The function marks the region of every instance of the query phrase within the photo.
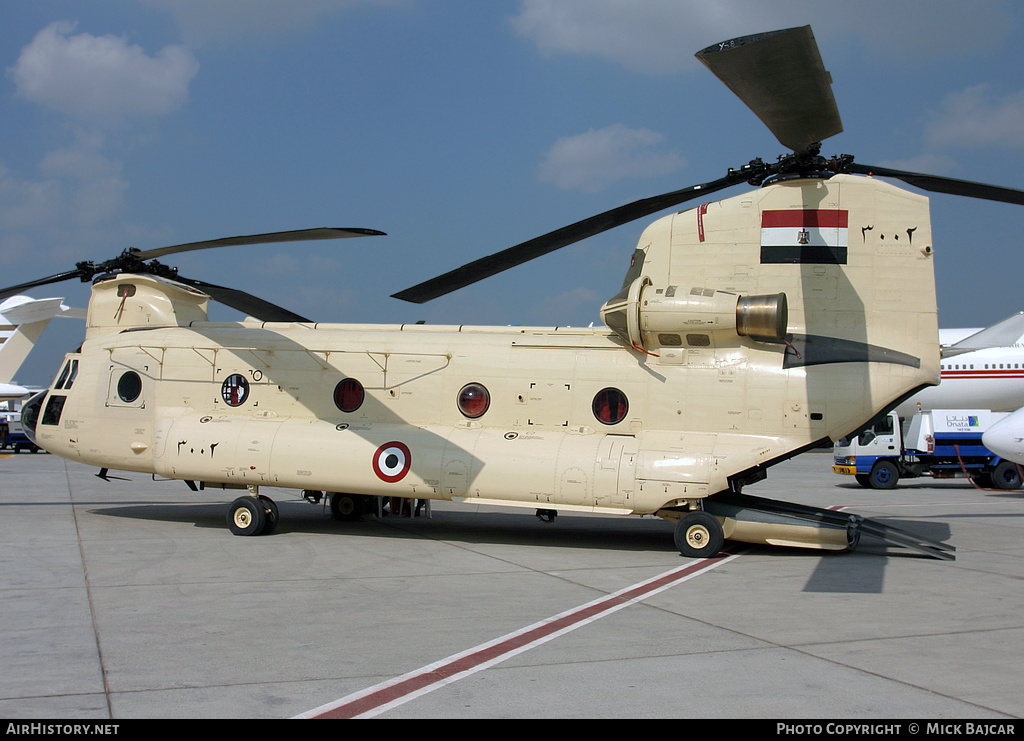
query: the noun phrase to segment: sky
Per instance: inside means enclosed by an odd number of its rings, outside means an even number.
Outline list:
[[[409,304],[390,294],[490,253],[633,200],[716,179],[756,157],[771,161],[786,151],[757,119],[693,55],[715,42],[753,33],[811,24],[832,83],[845,130],[823,143],[822,154],[852,153],[861,162],[1024,189],[1024,45],[1020,44],[1024,6],[1006,0],[485,0],[3,0],[0,11],[0,286],[12,285],[115,256],[128,247],[147,249],[215,238],[316,227],[358,227],[384,231],[381,237],[205,250],[163,258],[187,277],[238,288],[323,322],[583,326],[599,322],[599,306],[618,291],[640,232],[655,216],[627,224],[426,304]],[[1024,208],[932,193],[932,214],[940,327],[984,327],[1022,310],[1020,247]],[[80,320],[54,320],[15,380],[28,385],[48,385],[64,354],[81,343]],[[74,280],[29,291],[34,298],[64,296],[68,305],[85,307],[89,286]],[[210,318],[234,321],[241,315],[217,306]],[[748,186],[738,186],[715,197],[735,196]]]

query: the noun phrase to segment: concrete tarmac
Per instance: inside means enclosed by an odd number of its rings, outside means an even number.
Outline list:
[[[482,646],[692,562],[674,550],[671,525],[658,519],[562,514],[552,523],[540,522],[531,511],[434,502],[430,518],[383,517],[352,523],[333,521],[329,509],[302,501],[294,491],[263,488],[280,506],[281,522],[272,536],[234,537],[225,526],[226,507],[238,492],[190,491],[184,484],[113,471],[106,482],[94,470],[44,453],[0,456],[0,717],[30,719],[295,718],[390,680],[467,652],[476,668],[375,710],[380,718],[768,718],[795,719],[1020,719],[1024,709],[1024,493],[977,490],[966,480],[905,480],[895,491],[871,491],[831,472],[830,452],[810,452],[775,468],[746,493],[824,507],[837,506],[956,546],[956,561],[940,561],[865,536],[852,554],[737,545],[732,559],[514,652],[488,665]]]

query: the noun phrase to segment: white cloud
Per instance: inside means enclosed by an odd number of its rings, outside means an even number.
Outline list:
[[[693,52],[719,41],[753,33],[811,24],[820,43],[827,37],[857,36],[871,49],[907,59],[928,59],[982,49],[1004,39],[1013,25],[1006,0],[929,0],[926,10],[919,0],[859,0],[855,3],[823,3],[817,0],[713,0],[522,0],[519,12],[509,20],[515,29],[545,53],[585,54],[608,59],[635,71],[654,74],[699,67]]]
[[[185,105],[189,86],[199,67],[193,54],[183,46],[171,45],[151,54],[120,36],[76,33],[72,22],[58,21],[41,30],[21,51],[14,65],[6,70],[20,97],[67,117],[68,143],[51,146],[32,174],[20,175],[0,165],[0,260],[10,264],[17,262],[45,263],[55,260],[65,266],[97,246],[130,245],[143,231],[122,221],[129,184],[118,156],[110,154],[107,133],[116,127],[122,143],[140,141],[137,135],[124,136],[126,124],[167,114]],[[32,249],[18,250],[19,244],[33,244]]]
[[[926,127],[926,138],[930,145],[942,147],[964,147],[996,145],[1019,149],[1024,148],[1024,90],[998,96],[988,84],[981,84],[947,96],[940,111],[932,115]]]
[[[114,119],[165,114],[179,108],[187,99],[189,83],[198,71],[198,64],[192,53],[182,46],[170,45],[150,57],[139,45],[130,44],[125,38],[110,35],[96,36],[86,33],[72,35],[74,25],[66,21],[58,21],[44,28],[21,52],[15,65],[7,71],[21,97],[66,115],[96,119]]]
[[[647,129],[631,129],[619,123],[610,126],[557,140],[548,152],[540,170],[540,179],[566,189],[581,189],[588,192],[596,192],[621,179],[640,178],[664,175],[673,172],[686,164],[684,158],[677,153],[664,149],[665,136]]]

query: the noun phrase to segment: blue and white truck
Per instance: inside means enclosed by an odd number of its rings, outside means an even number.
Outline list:
[[[26,449],[33,453],[40,450],[28,437],[23,430],[20,411],[11,411],[0,408],[0,451],[10,448],[16,453]]]
[[[835,443],[833,471],[838,474],[853,475],[862,486],[877,489],[893,489],[900,479],[927,476],[938,478],[968,477],[979,487],[1009,490],[1019,489],[1022,484],[1021,467],[997,455],[983,445],[982,436],[986,429],[1008,415],[987,410],[967,409],[938,409],[920,412],[902,421],[894,411],[878,419],[854,436],[841,439]]]

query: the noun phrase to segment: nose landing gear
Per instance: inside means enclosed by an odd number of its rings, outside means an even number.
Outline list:
[[[232,502],[227,513],[227,524],[232,533],[236,535],[263,535],[272,533],[276,527],[279,520],[279,514],[277,505],[273,500],[266,496],[258,494],[258,486],[249,486],[250,495],[240,497]]]

